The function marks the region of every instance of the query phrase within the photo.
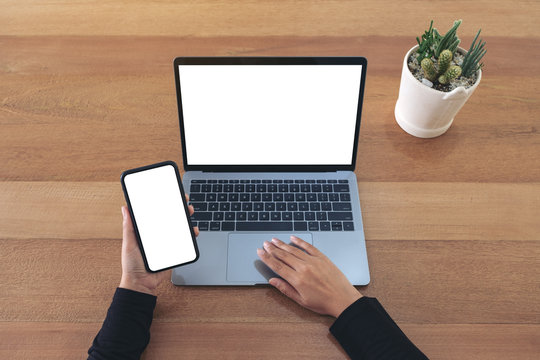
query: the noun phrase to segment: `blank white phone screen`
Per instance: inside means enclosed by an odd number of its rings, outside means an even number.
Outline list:
[[[166,165],[160,167],[129,174],[124,177],[124,182],[147,260],[150,270],[155,271],[195,260],[196,256],[196,251],[194,246],[175,171],[172,165]]]

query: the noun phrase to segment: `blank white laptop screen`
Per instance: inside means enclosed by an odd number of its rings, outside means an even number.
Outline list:
[[[351,165],[352,160],[362,69],[362,65],[179,65],[179,74],[187,161],[189,165]]]

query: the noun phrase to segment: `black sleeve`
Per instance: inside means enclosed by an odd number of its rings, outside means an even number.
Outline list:
[[[425,355],[410,341],[375,298],[362,297],[350,306],[339,316],[329,330],[352,359],[428,359]]]
[[[103,324],[101,329],[95,338],[92,345],[88,351],[89,359],[101,360],[102,359],[139,359],[150,339],[150,327],[156,302],[156,297],[151,295],[122,288],[117,288]]]

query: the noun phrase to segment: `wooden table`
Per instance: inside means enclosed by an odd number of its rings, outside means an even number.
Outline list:
[[[359,290],[380,300],[403,330],[428,356],[437,359],[538,359],[540,355],[540,70],[540,3],[527,1],[361,1],[218,1],[176,2],[24,1],[0,1],[0,274],[0,359],[83,358],[104,318],[113,293],[120,280],[121,210],[124,201],[118,177],[124,169],[168,159],[182,163],[172,64],[174,56],[189,55],[360,55],[368,57],[368,72],[357,163],[357,171],[372,282]],[[190,358],[343,358],[347,356],[327,330],[333,320],[301,308],[271,288],[174,287],[167,282],[161,286],[145,359]],[[393,109],[397,98],[403,56],[433,20],[443,33],[456,18],[464,19],[459,34],[466,48],[480,26],[488,49],[482,82],[445,136],[429,140],[417,139],[403,132],[394,121]]]

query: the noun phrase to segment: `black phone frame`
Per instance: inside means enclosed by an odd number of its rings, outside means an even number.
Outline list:
[[[168,160],[162,162],[135,168],[124,171],[121,175],[121,183],[124,195],[126,200],[136,237],[146,270],[151,273],[155,273],[182,266],[196,262],[199,258],[199,251],[194,230],[192,225],[191,216],[189,213],[188,205],[185,196],[185,192],[183,188],[179,171],[177,165],[174,161]],[[169,165],[170,165],[174,168],[184,207],[189,226],[193,244],[195,250],[196,256],[194,260],[165,268],[157,270],[151,270],[149,267],[144,249],[131,204],[124,180],[127,175]]]

